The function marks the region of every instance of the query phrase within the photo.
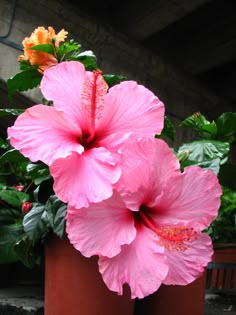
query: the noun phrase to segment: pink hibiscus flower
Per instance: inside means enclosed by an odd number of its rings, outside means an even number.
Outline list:
[[[212,253],[212,243],[210,237],[202,232],[216,216],[220,201],[221,189],[216,176],[211,170],[205,171],[197,166],[187,167],[183,173],[180,172],[178,160],[166,143],[161,140],[141,139],[131,142],[123,147],[122,163],[125,170],[117,184],[117,189],[110,198],[99,203],[93,204],[87,209],[68,208],[66,229],[70,242],[85,256],[99,255],[98,265],[106,286],[111,290],[122,294],[122,286],[126,283],[130,286],[132,298],[142,298],[156,291],[162,283],[171,284],[185,285],[193,281],[203,272],[204,268],[211,259]]]
[[[163,129],[164,105],[151,91],[133,81],[123,82],[109,89],[102,76],[100,71],[86,71],[83,65],[78,62],[71,61],[61,63],[45,71],[41,84],[41,90],[46,99],[53,101],[54,106],[36,105],[28,109],[18,117],[13,127],[8,128],[8,134],[12,145],[33,162],[40,160],[49,166],[51,174],[54,179],[54,191],[62,201],[67,202],[76,207],[87,207],[90,202],[97,202],[110,197],[112,194],[113,184],[117,182],[121,174],[121,169],[118,162],[119,158],[118,149],[131,133],[137,136],[152,137]]]

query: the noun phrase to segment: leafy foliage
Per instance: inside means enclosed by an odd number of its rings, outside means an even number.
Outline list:
[[[18,256],[14,249],[14,247],[16,243],[16,239],[18,239],[23,232],[23,230],[22,225],[14,224],[0,224],[1,233],[0,236],[0,264],[5,264],[10,262],[14,262],[18,261]]]
[[[186,127],[191,128],[196,131],[201,138],[210,139],[215,139],[215,138],[217,134],[217,126],[215,122],[210,122],[206,119],[204,115],[203,115],[199,112],[197,112],[184,120],[180,125],[180,127]]]
[[[234,140],[235,142],[236,124],[236,113],[229,112],[225,112],[227,113],[223,113],[218,119],[217,122],[218,134],[218,138],[220,138],[227,139],[231,144]]]
[[[28,91],[26,90],[32,89],[36,87],[40,84],[42,78],[42,74],[34,68],[30,69],[28,69],[18,73],[14,76],[7,80],[7,86],[9,98],[11,99],[11,98],[15,92]]]
[[[22,109],[10,109],[6,108],[8,109],[0,109],[0,116],[6,116],[10,115],[17,116],[24,112],[24,110]]]
[[[44,52],[50,54],[52,54],[52,56],[55,52],[54,46],[51,44],[39,44],[37,45],[36,45],[32,47],[31,46],[31,50],[34,50]]]
[[[223,187],[223,194],[221,198],[221,205],[218,214],[217,218],[213,221],[211,225],[207,230],[207,232],[211,237],[214,243],[231,243],[235,242],[236,238],[236,191],[233,190],[227,187]]]
[[[195,141],[181,145],[178,150],[178,155],[184,152],[188,152],[188,158],[182,164],[182,168],[191,165],[196,165],[200,166],[205,169],[206,168],[210,168],[218,175],[220,169],[220,165],[224,164],[227,159],[227,155],[230,149],[229,143],[213,140],[207,140],[203,139],[201,140]]]
[[[60,44],[59,48],[57,48],[55,47],[57,58],[59,62],[66,60],[73,60],[73,59],[75,56],[80,54],[81,49],[81,45],[80,45],[72,39],[72,40],[64,42]]]
[[[12,149],[8,142],[1,139],[1,146],[3,152],[0,158],[0,263],[11,263],[16,261],[20,261],[30,268],[41,262],[42,256],[42,249],[44,241],[49,233],[53,232],[62,238],[64,234],[66,205],[55,197],[52,187],[52,180],[47,166],[40,162],[33,163],[23,156],[19,151]],[[25,202],[32,203],[32,208],[26,215],[23,210]]]
[[[109,87],[111,87],[123,81],[127,80],[128,79],[124,76],[120,75],[106,74],[104,74],[103,77],[106,82],[107,83]]]
[[[50,196],[46,203],[47,204],[35,204],[31,211],[26,214],[23,221],[24,230],[28,236],[32,241],[39,240],[52,230],[55,234],[62,238],[64,234],[65,224],[66,205],[62,202],[54,195]]]
[[[175,140],[176,133],[175,128],[173,124],[170,119],[166,116],[164,118],[164,125],[161,135],[155,135],[155,138],[164,138],[166,137],[173,141]]]
[[[86,70],[90,70],[90,71],[94,70],[98,68],[96,61],[96,57],[92,51],[84,51],[84,52],[76,54],[77,53],[73,53],[70,57],[69,60],[73,60],[78,61],[84,64]]]
[[[235,140],[234,134],[236,133],[236,113],[230,112],[226,112],[219,116],[216,122],[214,121],[211,122],[207,120],[205,116],[198,112],[185,119],[179,126],[184,127],[191,128],[196,131],[200,138],[207,139],[213,139],[231,143]]]
[[[204,169],[211,168],[217,175],[222,188],[223,193],[221,199],[221,203],[216,220],[214,220],[210,226],[205,232],[210,235],[214,243],[235,243],[236,237],[236,184],[235,180],[236,174],[236,164],[230,160],[230,152],[232,144],[235,142],[236,124],[236,113],[229,112],[225,112],[215,121],[210,122],[200,113],[196,113],[185,119],[179,126],[190,128],[195,131],[198,138],[198,140],[181,145],[176,153],[180,155],[186,152],[188,156],[182,163],[182,169],[189,165],[198,165]]]

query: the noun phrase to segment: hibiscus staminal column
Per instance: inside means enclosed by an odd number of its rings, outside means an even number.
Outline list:
[[[197,236],[197,232],[191,227],[183,226],[159,226],[154,223],[147,213],[152,210],[142,204],[138,213],[138,217],[142,220],[143,224],[155,233],[158,238],[158,244],[164,247],[168,250],[173,251],[183,251],[187,249],[189,245],[186,242],[193,240],[196,240]]]
[[[85,80],[81,97],[81,104],[82,108],[86,113],[88,121],[88,125],[89,129],[83,131],[80,141],[81,144],[86,147],[89,145],[94,138],[95,134],[95,123],[97,118],[98,120],[104,107],[104,97],[108,90],[108,86],[102,76],[101,70],[95,70],[90,73],[88,72]]]

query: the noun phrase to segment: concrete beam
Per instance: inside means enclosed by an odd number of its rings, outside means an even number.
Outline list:
[[[188,0],[151,0],[139,1],[131,0],[126,2],[125,9],[122,3],[120,10],[116,8],[114,16],[114,23],[119,24],[119,28],[124,29],[127,34],[134,38],[138,40],[143,40],[155,33],[165,28],[169,25],[179,20],[188,14],[199,8],[201,6],[210,1],[211,0],[196,0],[192,1]]]

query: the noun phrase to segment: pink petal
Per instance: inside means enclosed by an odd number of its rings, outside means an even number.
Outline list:
[[[142,298],[156,291],[159,287],[166,276],[168,271],[168,267],[165,261],[165,257],[163,253],[163,249],[156,243],[149,230],[142,226],[138,227],[136,239],[129,245],[124,245],[120,254],[112,258],[102,257],[99,258],[99,269],[102,275],[104,281],[109,289],[116,292],[121,295],[123,291],[123,286],[126,282],[130,286],[132,298]]]
[[[169,178],[164,188],[164,192],[160,199],[156,203],[157,215],[156,219],[159,225],[171,225],[180,223],[183,224],[190,225],[196,229],[202,230],[208,226],[216,218],[218,209],[220,205],[221,187],[215,174],[210,170],[205,171],[198,167],[193,166],[185,168],[185,173],[176,174]]]
[[[116,188],[121,191],[124,189],[126,191],[135,191],[139,188],[146,197],[145,203],[149,200],[155,200],[156,197],[162,193],[163,186],[168,178],[175,172],[180,172],[179,167],[179,161],[173,152],[166,143],[162,140],[146,138],[141,138],[137,139],[133,134],[118,151],[121,152],[120,165],[122,169],[122,174],[120,179],[116,185]]]
[[[35,105],[27,110],[18,117],[13,127],[8,128],[8,134],[10,138],[11,145],[20,151],[24,155],[34,162],[40,160],[49,165],[56,159],[68,156],[73,151],[77,152],[80,154],[83,152],[84,148],[79,144],[78,139],[81,134],[80,128],[72,123],[61,111],[57,111],[55,108],[44,105]]]
[[[176,172],[180,173],[178,160],[173,152],[163,140],[144,138],[137,139],[133,134],[129,139],[120,149],[121,154],[120,163],[122,170],[122,174],[119,181],[115,185],[116,189],[120,192],[123,197],[128,208],[138,212],[140,205],[144,204],[147,206],[152,207],[155,202],[156,197],[162,195],[163,186],[169,177]]]
[[[104,110],[101,118],[97,123],[97,132],[107,136],[114,134],[118,135],[117,141],[121,138],[126,137],[126,134],[130,132],[134,133],[138,136],[146,136],[153,137],[156,133],[159,134],[163,128],[164,114],[164,104],[149,90],[133,81],[126,81],[112,87],[105,96],[104,101]]]
[[[99,203],[91,204],[89,208],[77,209],[69,207],[68,208],[66,231],[71,242],[77,250],[79,250],[84,256],[89,257],[93,255],[103,255],[108,257],[112,257],[118,254],[121,250],[121,245],[130,244],[136,236],[136,230],[134,227],[134,220],[130,211],[126,207],[119,194],[115,192],[112,197]]]
[[[205,234],[201,233],[197,235],[197,239],[191,242],[188,242],[189,248],[184,251],[170,251],[166,250],[167,260],[168,265],[169,263],[169,271],[166,278],[163,283],[167,285],[174,284],[180,285],[184,285],[188,284],[192,282],[201,275],[208,263],[211,259],[213,252],[212,247],[212,243],[210,237]]]
[[[59,109],[65,112],[71,121],[79,125],[83,129],[86,123],[86,113],[81,106],[81,94],[83,90],[84,82],[85,77],[86,73],[84,65],[77,61],[69,61],[60,63],[54,67],[52,67],[45,71],[43,78],[41,82],[41,89],[43,94],[48,100],[52,100],[54,105],[56,109]]]
[[[54,191],[61,200],[76,208],[88,207],[90,202],[99,202],[110,197],[111,197],[114,183],[119,179],[121,171],[114,158],[105,148],[95,148],[86,151],[81,155],[74,153],[64,159],[58,159],[50,166],[50,171],[54,179]]]

